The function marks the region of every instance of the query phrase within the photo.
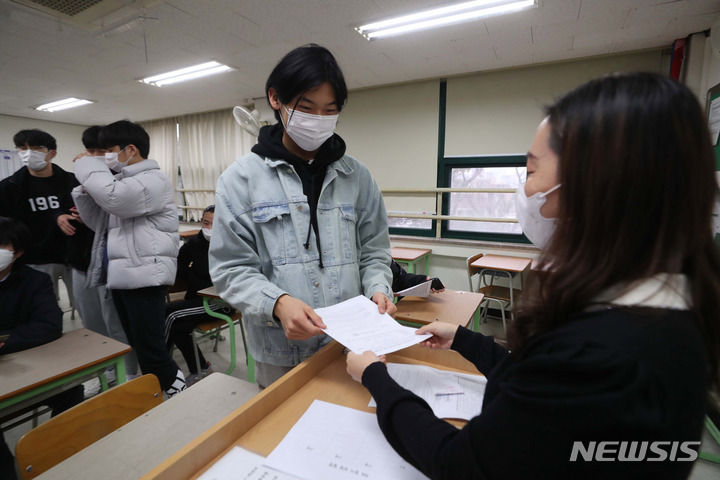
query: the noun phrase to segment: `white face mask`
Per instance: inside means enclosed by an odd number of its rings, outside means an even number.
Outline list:
[[[126,147],[118,152],[106,152],[104,157],[106,165],[108,166],[108,168],[117,172],[120,172],[122,168],[126,167],[130,160],[134,155],[130,156],[125,162],[118,162],[118,156],[120,152],[124,151]]]
[[[541,208],[546,202],[546,196],[561,187],[561,183],[545,192],[537,192],[528,198],[525,193],[524,183],[518,187],[515,196],[515,203],[518,220],[522,228],[523,232],[532,243],[541,249],[545,249],[554,232],[556,219],[544,217],[541,213]]]
[[[17,152],[23,164],[33,171],[39,171],[44,169],[47,165],[46,157],[47,153],[37,151],[29,150],[21,150]]]
[[[210,241],[211,237],[211,229],[209,228],[202,228],[201,230],[204,237],[207,241]]]
[[[0,271],[5,269],[11,265],[14,259],[14,252],[12,251],[0,248]]]
[[[338,114],[334,115],[317,115],[300,112],[296,110],[289,110],[283,106],[288,116],[288,121],[285,127],[286,132],[301,149],[311,152],[317,150],[326,140],[332,136],[338,120]]]

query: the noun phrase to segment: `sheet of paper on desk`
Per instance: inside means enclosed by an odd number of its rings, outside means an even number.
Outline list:
[[[481,413],[486,381],[485,376],[438,370],[429,366],[388,363],[387,368],[390,375],[399,385],[411,391],[426,401],[437,417],[469,420]],[[368,406],[376,408],[376,402],[372,398]]]
[[[430,296],[431,292],[431,288],[432,280],[430,280],[425,282],[398,292],[394,292],[396,296],[405,296],[426,297]]]
[[[416,329],[400,325],[389,314],[379,314],[378,306],[366,297],[360,295],[330,307],[319,308],[314,311],[320,316],[327,327],[324,332],[355,353],[361,354],[366,351],[372,351],[378,355],[389,353],[414,345],[430,337],[430,334],[422,335],[415,335]]]
[[[308,479],[317,480],[344,480],[348,479],[381,480],[418,480],[427,478],[398,455],[386,441],[378,425],[376,415],[318,400],[315,400],[286,436],[267,458],[264,465]]]
[[[231,451],[226,454],[197,480],[298,480],[298,477],[264,466],[265,457],[259,455],[239,447],[234,447]]]

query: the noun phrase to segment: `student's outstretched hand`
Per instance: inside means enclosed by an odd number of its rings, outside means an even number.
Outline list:
[[[361,356],[352,352],[348,352],[346,361],[347,367],[347,371],[356,382],[361,382],[362,376],[366,368],[371,364],[379,361],[385,363],[386,359],[385,355],[378,356],[371,351],[366,351]]]
[[[458,326],[442,322],[435,322],[426,325],[417,330],[415,334],[425,334],[429,333],[434,335],[432,337],[420,343],[422,346],[433,349],[446,350],[450,348],[453,342]]]
[[[326,327],[321,318],[314,311],[311,307],[302,301],[286,294],[279,297],[274,307],[273,314],[281,321],[286,337],[290,340],[305,340],[323,333],[321,329]]]
[[[74,226],[69,222],[75,218],[69,214],[62,214],[57,217],[57,225],[66,236],[71,236],[75,234],[76,230]]]
[[[380,292],[376,292],[372,297],[371,300],[378,305],[378,310],[380,314],[387,313],[392,316],[396,313],[397,309],[392,300]]]

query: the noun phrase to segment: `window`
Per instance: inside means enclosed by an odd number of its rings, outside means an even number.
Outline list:
[[[485,188],[506,190],[497,192],[461,192],[444,194],[443,203],[443,215],[483,218],[488,221],[473,221],[451,220],[442,223],[442,237],[497,241],[527,242],[516,219],[514,192],[526,179],[525,155],[508,155],[504,156],[445,158],[441,160],[442,182],[444,187],[459,188]]]

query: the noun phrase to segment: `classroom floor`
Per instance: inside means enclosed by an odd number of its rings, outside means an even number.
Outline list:
[[[215,371],[224,373],[230,363],[230,349],[228,340],[226,338],[218,343],[218,352],[212,352],[214,340],[206,339],[200,341],[199,345],[204,355]],[[698,460],[688,480],[715,480],[720,478],[720,465]],[[75,314],[75,320],[71,319],[71,313],[67,293],[61,281],[60,304],[64,312],[63,321],[64,325],[63,331],[67,332],[82,327],[79,315]],[[242,340],[239,333],[240,329],[236,329],[237,363],[231,376],[246,380],[248,374]],[[4,432],[5,439],[12,452],[20,437],[29,431],[32,427],[32,422],[25,423]],[[480,325],[480,332],[489,335],[493,335],[499,340],[505,340],[501,319],[490,318],[488,322]],[[703,437],[703,444],[701,450],[720,455],[720,447],[705,430]],[[179,352],[175,350],[173,357],[187,375],[187,366]],[[49,412],[39,418],[40,424],[49,418]],[[225,330],[224,335],[228,335]]]

